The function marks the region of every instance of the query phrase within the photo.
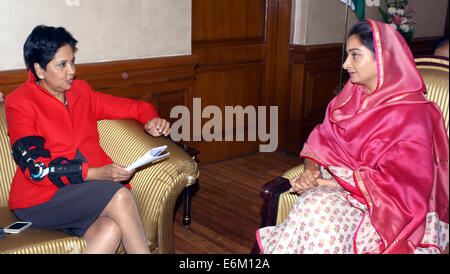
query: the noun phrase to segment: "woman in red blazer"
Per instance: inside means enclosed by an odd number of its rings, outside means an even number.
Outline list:
[[[128,171],[113,162],[101,148],[97,128],[97,121],[103,119],[119,119],[130,118],[138,120],[151,136],[169,135],[171,125],[165,120],[160,118],[152,105],[146,102],[116,97],[92,90],[86,82],[75,79],[76,72],[74,51],[77,41],[62,27],[57,28],[40,25],[34,28],[24,44],[24,55],[29,75],[29,79],[8,96],[5,102],[8,130],[15,158],[19,165],[12,183],[10,192],[9,205],[20,220],[33,222],[33,226],[46,229],[60,230],[86,239],[87,244],[83,253],[114,253],[122,241],[127,253],[149,253],[141,221],[133,197],[128,189],[130,185],[121,183],[130,179],[135,171]],[[54,168],[47,174],[41,171],[47,167]]]

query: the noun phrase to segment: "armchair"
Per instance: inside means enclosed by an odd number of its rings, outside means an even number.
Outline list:
[[[133,120],[103,120],[98,122],[98,127],[100,138],[100,144],[105,151],[116,163],[126,166],[130,164],[151,148],[164,145],[168,146],[167,150],[171,153],[169,158],[138,169],[131,181],[132,192],[139,210],[151,253],[174,253],[174,239],[173,230],[174,208],[178,197],[185,187],[189,186],[195,182],[199,174],[196,162],[181,147],[164,137],[154,138],[146,134],[140,124]],[[8,234],[0,239],[0,253],[78,253],[82,251],[86,244],[83,238],[74,237],[59,231],[44,230],[31,227],[18,234]],[[16,169],[16,163],[13,161],[7,129],[4,104],[0,102],[0,227],[4,227],[18,220],[8,206],[9,187]],[[119,254],[124,252],[123,246],[118,249]]]
[[[262,218],[262,222],[261,227],[278,225],[284,221],[298,198],[298,194],[287,192],[290,188],[290,180],[302,173],[304,169],[303,163],[292,168],[279,177],[268,183],[263,186],[260,194],[263,199]],[[441,108],[446,125],[448,136],[449,130],[449,59],[445,57],[431,56],[426,56],[415,59],[417,68],[421,73],[427,88],[427,98],[435,102]],[[256,243],[251,253],[258,253],[259,249]],[[448,246],[444,253],[448,253]]]

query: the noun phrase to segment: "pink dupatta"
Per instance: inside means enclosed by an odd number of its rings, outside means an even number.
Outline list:
[[[441,111],[433,102],[427,101],[424,95],[426,89],[421,76],[416,68],[413,56],[403,37],[389,25],[375,21],[368,20],[372,28],[378,69],[378,84],[376,90],[368,95],[363,87],[348,81],[340,94],[331,101],[327,108],[324,122],[316,127],[310,135],[301,152],[299,157],[308,158],[323,166],[339,166],[353,170],[356,188],[341,180],[338,182],[356,198],[368,207],[371,223],[381,237],[384,245],[380,246],[379,253],[413,253],[415,248],[420,246],[425,231],[426,213],[436,212],[442,222],[449,223],[449,187],[449,154],[448,139]]]

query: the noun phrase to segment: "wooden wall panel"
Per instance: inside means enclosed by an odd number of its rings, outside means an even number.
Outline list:
[[[444,37],[442,36],[435,36],[433,37],[432,37],[413,38],[409,44],[411,50],[415,57],[427,55],[433,55],[435,49],[437,45]]]
[[[194,97],[202,98],[202,103],[206,105],[231,106],[243,105],[241,106],[251,105],[258,106],[261,102],[261,98],[262,83],[264,75],[264,63],[250,63],[235,65],[213,69],[206,71],[200,71],[196,74],[195,91]]]
[[[266,1],[262,0],[213,0],[194,0],[192,3],[192,30],[192,39],[195,44],[204,43],[214,43],[233,40],[237,41],[250,40],[263,40],[265,32],[265,15]]]
[[[179,87],[179,89],[169,89],[164,91],[152,92],[148,92],[142,95],[142,99],[146,101],[150,102],[154,105],[158,112],[159,116],[164,118],[173,124],[178,118],[170,118],[170,113],[171,109],[175,106],[188,106],[188,99],[190,96],[189,94],[191,90],[191,86],[186,86],[184,87]]]
[[[201,103],[202,109],[208,106],[218,106],[222,112],[222,130],[221,134],[223,138],[221,142],[215,141],[208,142],[204,141],[200,142],[191,142],[190,144],[202,153],[198,156],[202,163],[205,163],[257,151],[258,147],[258,143],[245,141],[237,142],[224,142],[225,131],[231,129],[225,127],[225,106],[241,106],[245,108],[247,106],[257,106],[261,105],[261,93],[264,76],[264,63],[248,63],[226,66],[216,67],[206,70],[200,70],[196,75],[196,79],[194,91],[194,98],[201,98]],[[202,119],[202,127],[207,122],[213,118]],[[193,136],[201,136],[201,132],[192,132]],[[233,122],[234,126],[231,130],[236,131],[236,122]],[[245,122],[245,128],[247,128],[247,122]],[[245,140],[249,140],[246,134]],[[236,140],[235,136],[232,140]]]
[[[340,58],[342,47],[340,44],[326,45],[306,46],[292,45],[290,48],[290,67],[289,96],[290,100],[289,104],[288,123],[285,142],[285,150],[294,153],[299,153],[309,134],[315,126],[323,121],[326,107],[331,100],[335,95],[339,85],[340,65],[341,60]]]
[[[276,105],[275,96],[276,90],[277,64],[283,63],[283,57],[278,50],[283,49],[287,52],[289,40],[290,16],[290,0],[214,0],[192,0],[192,36],[193,54],[199,58],[199,65],[196,71],[196,80],[192,97],[201,98],[203,107],[210,105],[218,106],[224,114],[225,106],[250,106],[254,107]],[[198,157],[201,163],[211,162],[257,151],[259,142],[251,141],[246,137],[246,141],[240,142],[191,142],[190,145],[202,152]],[[286,53],[285,58],[286,73],[288,60]],[[281,89],[280,96],[284,93]]]

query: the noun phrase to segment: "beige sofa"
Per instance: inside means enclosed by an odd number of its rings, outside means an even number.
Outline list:
[[[132,193],[136,201],[141,217],[150,249],[152,253],[174,253],[174,237],[173,233],[174,209],[178,197],[185,187],[189,186],[195,182],[199,174],[196,162],[180,147],[165,137],[154,138],[145,133],[142,126],[135,120],[104,120],[98,122],[98,127],[101,145],[106,152],[116,163],[127,166],[151,148],[167,144],[170,155],[168,159],[152,164],[138,170],[130,183],[132,187]],[[18,234],[7,234],[0,239],[0,253],[81,253],[86,245],[84,239],[71,236],[62,232],[38,229],[31,227]],[[7,205],[10,185],[16,169],[16,165],[12,157],[6,122],[4,103],[0,103],[0,227],[4,227],[18,220]],[[118,251],[119,253],[124,251],[121,246]]]

